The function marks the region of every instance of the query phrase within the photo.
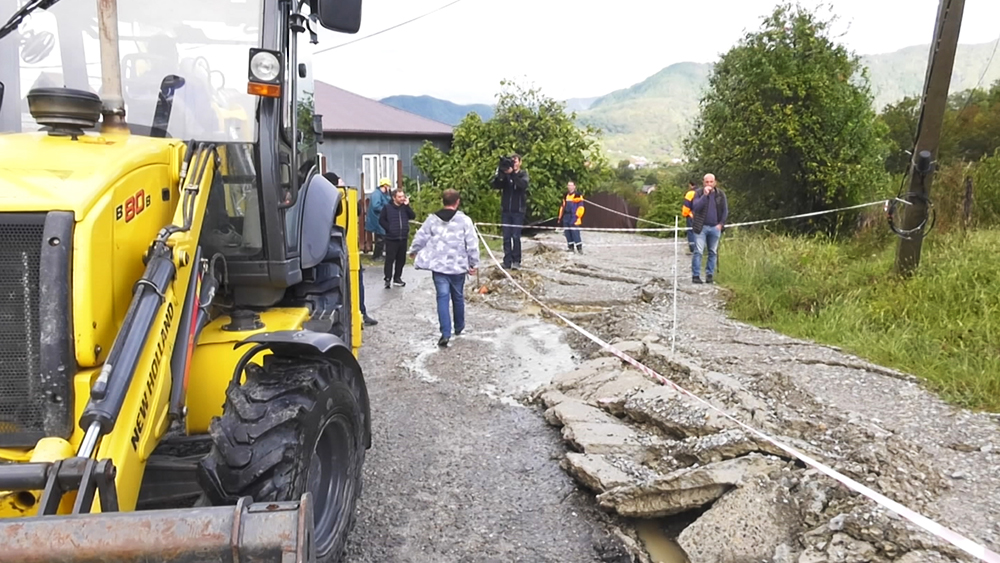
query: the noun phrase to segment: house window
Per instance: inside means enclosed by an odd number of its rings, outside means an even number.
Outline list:
[[[398,156],[393,154],[368,154],[363,156],[363,163],[364,193],[369,194],[375,191],[381,178],[389,178],[393,187],[397,186],[397,166]]]

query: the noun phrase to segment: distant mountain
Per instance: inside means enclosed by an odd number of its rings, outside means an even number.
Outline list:
[[[885,105],[894,103],[907,96],[916,96],[922,93],[929,56],[930,45],[908,47],[888,54],[862,56],[863,63],[869,68],[876,109],[881,110]],[[958,45],[951,82],[951,92],[970,89],[976,86],[985,69],[985,74],[980,87],[988,88],[1000,78],[1000,52],[987,69],[986,67],[995,48],[995,42],[981,44]]]
[[[698,102],[706,86],[713,64],[679,63],[667,67],[649,78],[629,88],[613,92],[594,101],[588,110],[579,113],[579,122],[599,127],[604,131],[603,144],[612,159],[643,156],[651,160],[660,160],[682,156],[682,141],[689,132],[698,112]],[[922,93],[930,45],[908,47],[892,53],[863,56],[862,61],[869,69],[875,108],[879,110],[907,96],[915,96]],[[986,69],[994,48],[994,42],[971,45],[960,45],[957,52],[951,87],[952,92],[973,88],[987,70],[980,87],[987,88],[1000,78],[1000,59]]]
[[[453,126],[459,124],[469,113],[476,112],[484,121],[492,118],[494,112],[493,107],[485,104],[476,104],[462,105],[429,96],[419,96],[398,95],[384,98],[380,102],[409,112]]]
[[[599,99],[599,97],[591,97],[587,98],[571,98],[565,101],[567,110],[580,112],[581,111],[589,109],[595,101]]]
[[[613,161],[636,156],[660,161],[683,156],[683,140],[690,131],[698,112],[698,105],[712,69],[713,64],[684,62],[668,66],[642,82],[597,98],[572,98],[565,101],[568,111],[577,111],[579,123],[599,127],[604,133],[602,140],[605,150]],[[875,109],[880,109],[907,96],[916,96],[922,92],[930,45],[908,47],[892,53],[862,56],[862,62],[869,70]],[[966,90],[975,86],[986,69],[981,87],[987,88],[1000,79],[1000,53],[987,70],[994,42],[971,45],[960,45],[957,52],[951,87],[952,92]],[[381,102],[432,119],[454,125],[472,110],[485,120],[493,116],[493,107],[484,104],[461,105],[428,96],[391,96]]]
[[[640,83],[629,88],[613,92],[594,101],[589,109],[579,114],[579,122],[600,128],[604,133],[603,142],[605,149],[613,159],[627,158],[631,156],[644,156],[650,159],[681,155],[682,149],[681,143],[691,126],[698,109],[698,103],[712,67],[710,64],[678,63],[668,67]]]
[[[461,105],[445,100],[429,96],[397,95],[383,98],[380,102],[421,116],[455,126],[471,112],[478,113],[483,120],[489,120],[494,114],[494,108],[486,104],[475,104]],[[588,98],[572,98],[565,101],[567,110],[580,112],[588,109],[600,97],[590,97]]]

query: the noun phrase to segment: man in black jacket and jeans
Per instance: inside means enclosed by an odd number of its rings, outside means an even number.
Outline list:
[[[400,278],[405,264],[409,230],[409,221],[415,219],[415,213],[409,205],[409,199],[401,188],[393,192],[392,201],[382,209],[379,218],[379,224],[385,231],[385,245],[384,279],[386,290],[391,287],[390,282],[401,288],[407,284]]]
[[[498,169],[492,181],[492,186],[501,191],[501,223],[508,226],[502,227],[504,253],[503,266],[515,270],[520,269],[521,263],[521,232],[525,219],[527,208],[527,195],[529,179],[527,171],[521,168],[521,157],[517,153],[510,156],[512,166]]]
[[[702,255],[707,250],[708,257],[705,269],[706,276],[705,283],[714,283],[714,276],[717,264],[717,252],[720,238],[728,217],[728,203],[724,192],[716,186],[716,177],[712,174],[705,174],[703,187],[695,192],[691,207],[693,213],[692,230],[695,234],[695,248],[692,258],[692,281],[696,284],[703,283],[701,277]]]

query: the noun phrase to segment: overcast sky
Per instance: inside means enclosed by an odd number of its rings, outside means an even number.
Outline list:
[[[513,78],[539,85],[545,94],[558,99],[598,96],[639,82],[670,64],[684,61],[713,62],[746,32],[759,28],[761,17],[772,11],[775,0],[501,0],[461,0],[456,4],[398,29],[315,56],[316,78],[375,99],[395,94],[429,95],[461,103],[492,103],[502,78]],[[938,5],[938,0],[835,0],[832,12],[838,16],[837,33],[844,33],[842,41],[859,54],[881,53],[931,41]],[[357,36],[321,32],[319,50],[387,28],[440,7],[453,0],[364,0],[363,26]],[[996,0],[967,0],[960,39],[961,43],[986,43],[1000,37],[1000,3]],[[805,7],[830,4],[816,0],[801,0]],[[1000,64],[1000,53],[992,64]]]

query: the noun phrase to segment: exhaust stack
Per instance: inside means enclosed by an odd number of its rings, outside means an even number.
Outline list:
[[[102,108],[102,133],[129,133],[125,119],[125,109],[123,95],[119,43],[117,0],[97,0],[98,8],[98,20],[100,43],[102,86],[101,90]]]

